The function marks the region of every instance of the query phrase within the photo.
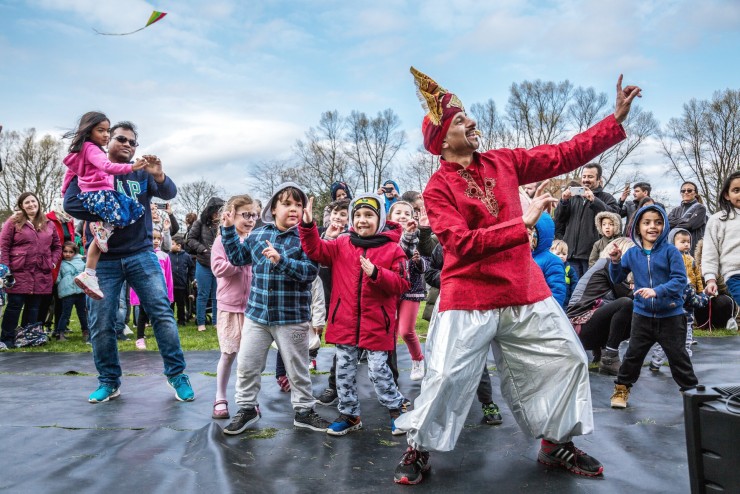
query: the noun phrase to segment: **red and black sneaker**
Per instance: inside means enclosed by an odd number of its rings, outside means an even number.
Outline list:
[[[430,469],[429,460],[429,453],[424,451],[417,450],[412,447],[408,447],[395,471],[394,478],[395,483],[413,485],[421,482],[423,478],[422,472],[426,472]]]
[[[603,474],[603,466],[599,461],[577,448],[572,442],[560,443],[553,443],[542,439],[541,448],[538,455],[538,461],[549,466],[559,466],[579,475],[594,477]]]

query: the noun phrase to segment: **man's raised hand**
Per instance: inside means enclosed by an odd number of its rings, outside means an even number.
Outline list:
[[[617,92],[615,110],[614,115],[617,122],[621,124],[628,116],[632,102],[635,97],[641,97],[641,90],[638,86],[630,85],[623,89],[622,86],[623,75],[621,73],[617,82]]]

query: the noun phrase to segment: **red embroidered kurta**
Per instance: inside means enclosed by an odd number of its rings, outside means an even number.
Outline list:
[[[532,259],[527,232],[522,219],[523,213],[518,193],[518,186],[561,175],[587,163],[626,137],[624,130],[611,115],[599,123],[568,141],[557,145],[544,145],[529,149],[495,149],[482,154],[475,153],[473,162],[466,168],[458,164],[441,160],[441,167],[431,178],[423,194],[424,200],[431,226],[444,248],[445,257],[441,277],[440,298],[440,310],[487,310],[511,306],[528,305],[543,300],[551,295],[542,272]]]

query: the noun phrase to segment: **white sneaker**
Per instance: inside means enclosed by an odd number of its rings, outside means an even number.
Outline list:
[[[108,241],[111,235],[112,235],[113,229],[111,225],[107,223],[100,221],[90,223],[90,228],[94,238],[95,243],[97,244],[101,252],[105,253],[108,252]]]
[[[123,334],[127,336],[133,335],[134,333],[130,328],[128,325],[124,325]]]
[[[99,287],[97,277],[89,274],[85,271],[84,271],[74,278],[74,283],[84,291],[86,295],[95,300],[100,300],[104,298],[104,295]]]
[[[424,360],[416,361],[412,359],[412,369],[410,375],[410,380],[414,381],[418,381],[423,379],[425,372],[425,364]]]
[[[136,340],[135,345],[138,350],[145,350],[147,349],[145,340],[144,338],[140,338]]]

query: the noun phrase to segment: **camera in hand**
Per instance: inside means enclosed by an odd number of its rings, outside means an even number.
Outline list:
[[[571,195],[576,196],[583,196],[585,192],[585,187],[579,186],[571,186],[569,188]]]

